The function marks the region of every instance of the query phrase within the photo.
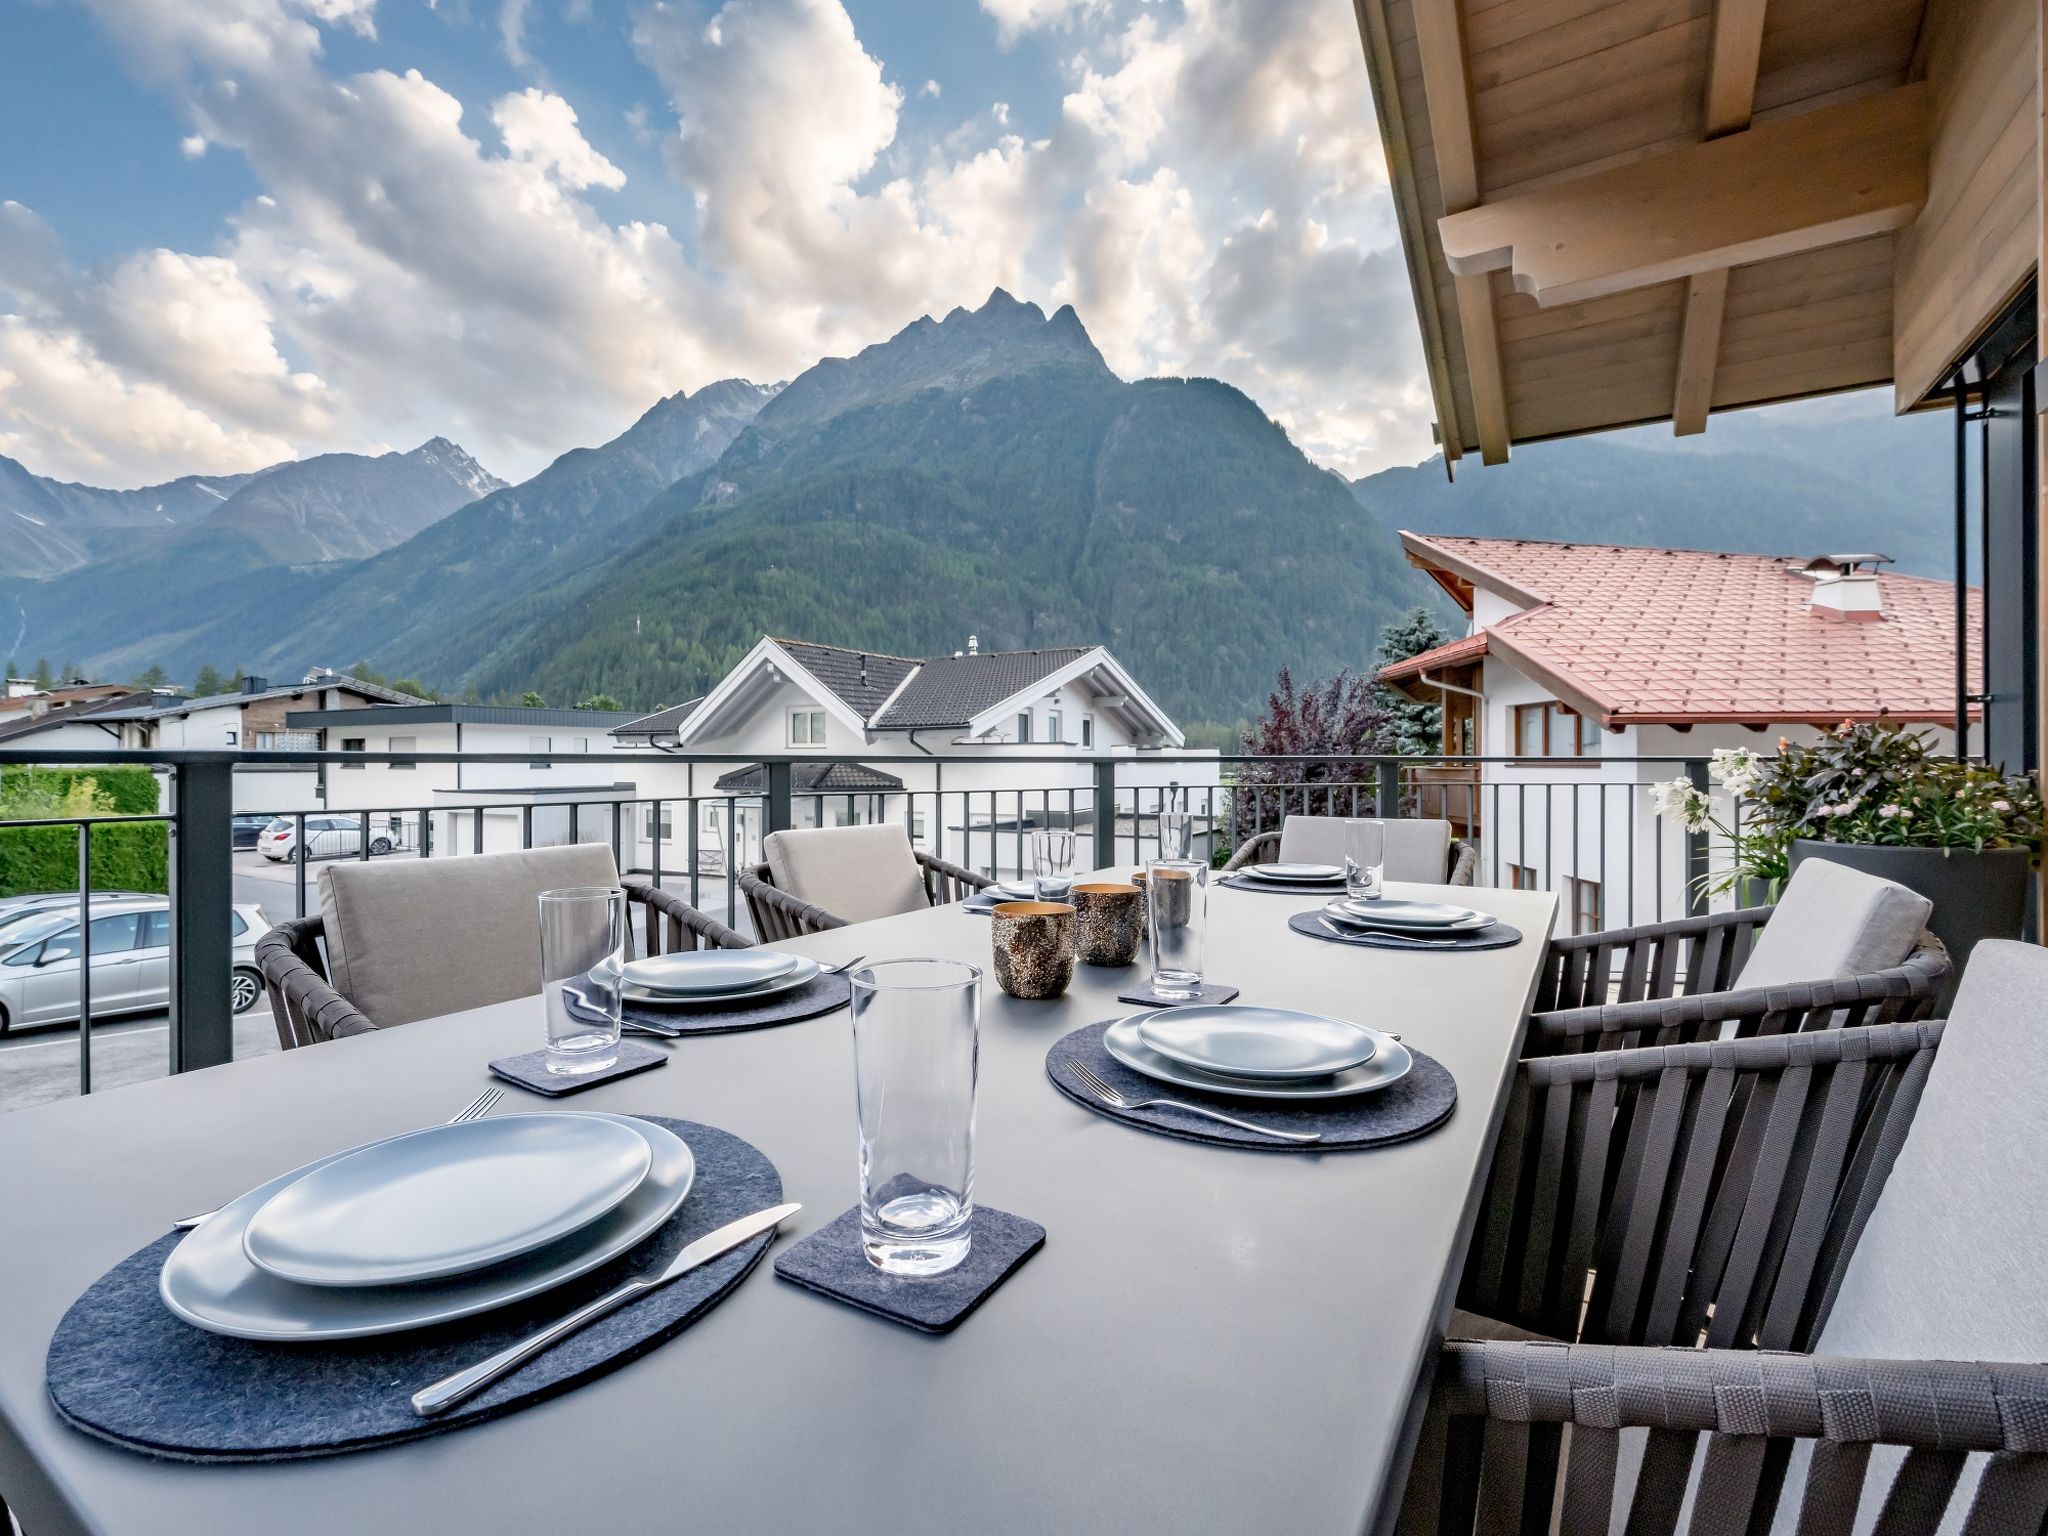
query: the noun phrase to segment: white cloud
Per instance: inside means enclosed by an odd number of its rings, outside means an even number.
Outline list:
[[[564,187],[580,190],[594,185],[615,190],[625,185],[625,174],[592,148],[577,129],[577,115],[563,98],[532,88],[502,98],[492,107],[491,120],[498,127],[509,156],[551,173]]]
[[[937,80],[928,78],[920,88],[919,94],[925,98],[938,99],[942,94],[942,86]]]
[[[533,62],[525,47],[525,32],[531,0],[502,0],[499,12],[499,27],[501,47],[506,60],[516,68],[524,70],[532,66]]]
[[[997,21],[999,36],[1006,46],[1026,31],[1059,26],[1071,26],[1081,14],[1101,8],[1101,0],[980,0],[982,10]]]
[[[198,158],[204,155],[208,146],[208,142],[203,135],[193,134],[180,139],[180,152],[187,158]]]

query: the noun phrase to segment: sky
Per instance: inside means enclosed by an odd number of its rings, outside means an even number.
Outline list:
[[[1247,391],[1318,462],[1351,476],[1429,456],[1431,409],[1353,12],[1340,0],[111,0],[0,0],[0,451],[42,474],[120,488],[329,451],[384,452],[447,435],[509,480],[527,477],[564,450],[609,439],[660,397],[728,377],[779,381],[1003,287],[1050,310],[1070,302],[1118,373],[1214,375]]]

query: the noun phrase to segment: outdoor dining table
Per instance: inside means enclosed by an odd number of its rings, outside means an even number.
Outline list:
[[[1394,952],[1319,942],[1287,930],[1287,917],[1321,898],[1214,890],[1207,972],[1252,1002],[1322,1011],[1396,1032],[1452,1071],[1460,1098],[1450,1120],[1417,1139],[1363,1151],[1311,1154],[1234,1150],[1160,1136],[1091,1113],[1056,1092],[1043,1069],[1047,1047],[1074,1028],[1134,1011],[1116,1001],[1145,971],[1080,967],[1062,1000],[1018,1002],[987,980],[981,1023],[976,1199],[1044,1224],[1047,1243],[951,1335],[927,1336],[778,1281],[765,1263],[681,1336],[598,1380],[504,1417],[405,1445],[320,1459],[208,1467],[153,1459],[99,1442],[60,1423],[45,1393],[44,1354],[60,1315],[103,1271],[190,1213],[325,1153],[443,1119],[488,1080],[485,1061],[540,1042],[540,1000],[522,1000],[0,1116],[0,1490],[30,1535],[445,1532],[1356,1532],[1390,1522],[1426,1372],[1442,1335],[1556,905],[1548,893],[1393,886],[1392,894],[1479,904],[1527,936],[1518,947],[1467,953]],[[784,1228],[785,1247],[856,1201],[854,1089],[847,1013],[674,1043],[667,1066],[534,1107],[668,1114],[724,1127],[763,1149],[803,1212]],[[783,946],[828,962],[924,955],[988,962],[989,919],[949,906],[822,933]]]

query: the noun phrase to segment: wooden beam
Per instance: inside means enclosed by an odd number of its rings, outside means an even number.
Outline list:
[[[1480,196],[1465,54],[1457,0],[1413,0],[1413,11],[1440,189],[1447,215],[1475,208]],[[1476,432],[1484,463],[1493,464],[1508,460],[1510,433],[1490,280],[1482,276],[1457,278],[1455,288]]]
[[[1767,0],[1716,0],[1703,117],[1704,136],[1710,139],[1748,128],[1753,110]],[[1726,267],[1689,277],[1679,363],[1674,389],[1673,424],[1675,436],[1704,432],[1711,401],[1728,280]]]
[[[1576,302],[1900,229],[1914,218],[1926,198],[1927,87],[1919,82],[1815,111],[1767,122],[1737,134],[1537,189],[1440,218],[1439,233],[1450,270],[1461,277],[1511,269],[1516,287],[1544,306]]]

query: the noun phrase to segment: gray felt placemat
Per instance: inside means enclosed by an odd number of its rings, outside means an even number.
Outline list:
[[[1137,986],[1118,995],[1118,1001],[1157,1008],[1202,1005],[1214,1006],[1228,1003],[1240,995],[1240,988],[1223,984],[1204,983],[1197,995],[1181,998],[1162,997],[1148,985]]]
[[[1365,932],[1337,935],[1322,926],[1317,913],[1305,912],[1291,915],[1288,927],[1299,933],[1325,942],[1363,947],[1421,953],[1432,952],[1452,953],[1478,951],[1512,947],[1522,942],[1523,934],[1512,926],[1497,922],[1483,929],[1457,936],[1454,943],[1444,943],[1387,932]]]
[[[1317,883],[1293,881],[1277,881],[1262,879],[1238,872],[1222,878],[1218,884],[1235,890],[1300,895],[1342,895],[1348,890],[1343,880]]]
[[[858,1207],[852,1208],[778,1255],[774,1268],[779,1277],[874,1314],[931,1333],[950,1332],[1044,1243],[1046,1230],[1037,1223],[979,1204],[972,1217],[970,1253],[957,1267],[942,1274],[915,1278],[886,1275],[867,1260],[861,1240]]]
[[[1433,1129],[1451,1116],[1458,1097],[1454,1078],[1438,1060],[1408,1046],[1414,1066],[1402,1079],[1377,1092],[1298,1105],[1276,1100],[1198,1094],[1174,1084],[1156,1081],[1119,1063],[1101,1043],[1108,1021],[1085,1026],[1054,1042],[1046,1056],[1046,1070],[1054,1085],[1070,1099],[1097,1113],[1159,1134],[1190,1141],[1262,1151],[1301,1153],[1357,1150],[1408,1139]],[[1090,1093],[1071,1072],[1076,1059],[1120,1093],[1134,1099],[1164,1098],[1209,1103],[1227,1112],[1286,1131],[1321,1133],[1322,1141],[1306,1145],[1280,1141],[1170,1109],[1118,1110]]]
[[[505,1347],[729,1221],[782,1201],[782,1183],[776,1167],[756,1147],[722,1130],[688,1121],[646,1116],[685,1140],[696,1162],[695,1182],[676,1216],[628,1253],[583,1277],[511,1307],[454,1323],[382,1338],[319,1344],[267,1344],[219,1336],[184,1323],[158,1298],[158,1272],[182,1234],[164,1236],[116,1265],[74,1302],[57,1327],[45,1362],[49,1393],[59,1416],[86,1433],[150,1455],[189,1461],[263,1461],[332,1455],[434,1435],[509,1412],[593,1379],[670,1339],[714,1305],[752,1269],[775,1238],[767,1232],[582,1330],[454,1410],[429,1421],[410,1407],[411,1392]]]
[[[623,1019],[660,1026],[686,1036],[740,1031],[815,1018],[849,1005],[852,985],[848,976],[821,974],[805,985],[754,1004],[735,1007],[721,1000],[687,1001],[655,1006],[627,1001],[622,1006]]]
[[[620,1040],[615,1064],[605,1069],[573,1076],[550,1073],[545,1049],[490,1061],[487,1066],[493,1074],[524,1089],[550,1097],[560,1097],[667,1064],[665,1053],[629,1040]]]

